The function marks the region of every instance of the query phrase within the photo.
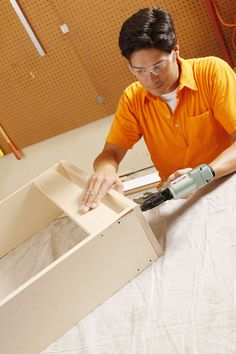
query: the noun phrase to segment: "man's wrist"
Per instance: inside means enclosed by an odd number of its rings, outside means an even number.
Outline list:
[[[207,165],[211,171],[213,176],[214,178],[215,176],[215,171],[211,165],[209,164],[207,164]]]
[[[94,166],[94,171],[96,172],[100,172],[100,171],[108,173],[116,173],[117,171],[117,170],[116,166],[111,163],[104,163],[100,164],[96,165],[98,166]]]

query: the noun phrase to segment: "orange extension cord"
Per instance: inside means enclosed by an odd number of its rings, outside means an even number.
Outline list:
[[[225,23],[219,13],[218,9],[216,5],[215,0],[212,0],[213,5],[217,16],[221,24],[226,27],[230,27],[234,28],[232,36],[232,45],[235,50],[236,48],[236,44],[235,40],[236,36],[236,14],[235,17],[235,23],[231,24],[232,23]]]

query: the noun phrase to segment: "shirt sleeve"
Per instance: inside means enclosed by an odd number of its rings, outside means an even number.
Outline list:
[[[214,116],[229,134],[236,131],[236,74],[233,70],[227,63],[222,60],[218,58],[215,62],[214,69],[212,73],[212,89],[213,87],[212,95]]]
[[[136,142],[139,141],[142,136],[142,134],[138,118],[135,113],[134,104],[132,104],[132,100],[129,96],[126,91],[125,91],[121,97],[119,102],[111,128],[106,139],[106,142],[112,143],[128,149],[131,149]]]

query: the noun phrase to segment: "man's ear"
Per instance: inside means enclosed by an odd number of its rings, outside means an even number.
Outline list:
[[[175,51],[176,57],[179,57],[179,46],[177,43],[176,45],[173,49],[174,53]]]

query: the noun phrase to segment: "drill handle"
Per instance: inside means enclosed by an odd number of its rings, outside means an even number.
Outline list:
[[[183,175],[171,182],[169,186],[168,186],[174,196],[174,199],[178,199],[190,193],[199,189],[208,183],[213,179],[215,175],[213,170],[210,166],[206,164],[202,164],[189,172]]]

